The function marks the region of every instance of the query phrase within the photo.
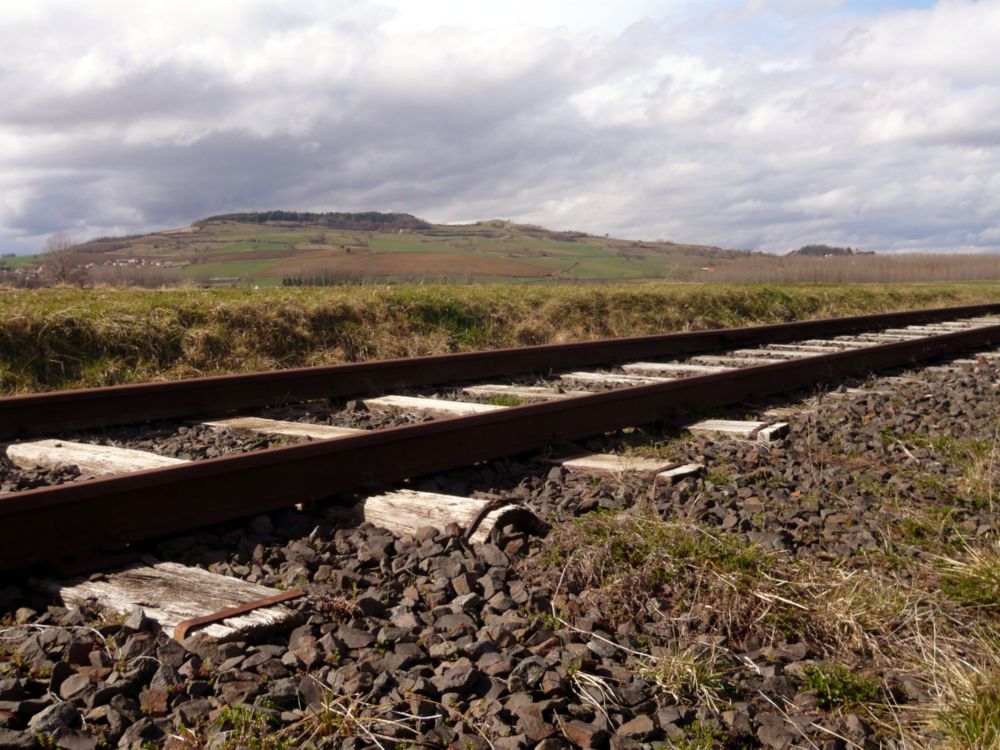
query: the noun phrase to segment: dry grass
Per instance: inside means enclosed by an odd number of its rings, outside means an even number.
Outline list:
[[[966,545],[965,554],[959,557],[942,558],[943,570],[941,576],[941,587],[946,594],[963,606],[972,607],[994,613],[1000,612],[1000,541],[993,540],[979,545]]]
[[[968,281],[993,281],[1000,278],[1000,256],[991,255],[927,254],[908,254],[904,255],[867,255],[826,257],[746,255],[726,263],[720,263],[711,275],[713,280],[731,283],[766,283],[789,284],[814,283],[869,283],[892,284],[921,282]]]
[[[954,656],[942,665],[943,678],[940,684],[942,700],[934,717],[933,724],[944,736],[943,744],[946,748],[977,750],[997,750],[1000,746],[1000,667],[993,654],[992,663],[976,664]]]
[[[713,646],[675,644],[673,648],[661,649],[658,654],[639,657],[633,666],[639,674],[665,694],[675,703],[695,703],[706,706],[717,713],[727,690],[727,681],[734,669]]]
[[[224,707],[214,727],[184,728],[172,737],[175,745],[186,750],[204,750],[209,747],[224,750],[285,750],[299,747],[334,746],[328,743],[357,737],[369,745],[387,750],[412,742],[420,735],[422,722],[435,719],[434,715],[414,715],[396,705],[374,702],[369,695],[338,695],[322,682],[312,677],[315,688],[321,693],[321,700],[307,708],[302,719],[283,727],[266,711],[259,711],[251,706],[241,705]],[[446,714],[447,710],[439,704],[425,701]]]
[[[775,557],[756,546],[692,523],[664,522],[648,511],[623,513],[592,513],[553,529],[541,554],[525,563],[525,574],[530,578],[538,576],[557,584],[566,613],[576,614],[593,609],[614,624],[631,621],[653,621],[670,624],[672,629],[683,632],[686,621],[704,618],[731,640],[754,631],[765,618],[770,601],[747,593],[768,588],[762,571],[775,565]]]
[[[806,563],[770,553],[733,537],[689,522],[664,522],[651,512],[635,510],[621,513],[595,513],[555,526],[538,556],[523,563],[522,574],[554,588],[553,605],[557,619],[569,629],[575,616],[597,612],[612,623],[631,621],[654,645],[637,652],[620,646],[630,667],[657,686],[669,699],[724,710],[736,672],[749,667],[736,657],[747,637],[775,646],[804,640],[818,660],[802,672],[805,683],[816,688],[822,709],[854,711],[901,742],[900,747],[1000,749],[1000,636],[993,626],[1000,594],[1000,545],[992,543],[968,549],[960,560],[918,561],[905,571],[890,571],[876,567],[847,571],[834,562]],[[885,675],[906,675],[927,692],[927,701],[898,705]],[[597,690],[583,675],[580,689]],[[611,706],[613,690],[605,696]]]
[[[193,290],[75,289],[22,290],[0,289],[0,393],[113,384],[381,358],[720,327],[1000,300],[1000,286],[822,287],[740,287],[649,284],[621,286],[528,287],[504,285],[478,287],[448,286]]]

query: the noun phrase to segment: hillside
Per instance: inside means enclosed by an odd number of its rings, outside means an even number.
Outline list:
[[[689,279],[720,260],[734,258],[741,254],[709,246],[621,240],[575,232],[561,232],[498,220],[462,225],[433,225],[407,214],[360,213],[356,214],[272,211],[208,217],[189,227],[146,235],[92,240],[76,248],[98,272],[123,267],[164,270],[195,281],[246,281],[261,285],[309,283],[325,279],[332,283],[360,278],[405,281],[430,280],[570,280]]]
[[[549,283],[636,281],[763,283],[878,283],[990,281],[1000,278],[1000,255],[928,254],[883,254],[825,245],[808,245],[784,255],[728,250],[706,245],[624,240],[573,231],[556,231],[497,219],[461,225],[435,225],[406,213],[326,213],[267,211],[210,216],[187,227],[143,235],[95,239],[71,248],[70,257],[51,255],[0,257],[0,284],[35,287],[63,283],[81,283],[159,287],[190,283],[206,286],[251,284],[255,286],[320,286],[350,283]]]

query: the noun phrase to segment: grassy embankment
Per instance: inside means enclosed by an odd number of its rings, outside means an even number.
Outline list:
[[[527,287],[513,285],[358,287],[252,290],[239,288],[159,291],[98,289],[0,290],[0,392],[6,393],[112,384],[380,358],[761,323],[1000,300],[1000,284],[960,284],[857,286],[802,286],[650,285],[619,286]]]

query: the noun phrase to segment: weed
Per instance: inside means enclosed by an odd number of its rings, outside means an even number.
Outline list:
[[[936,477],[917,477],[917,483],[938,491],[944,499],[979,509],[993,509],[998,499],[996,483],[994,477],[1000,444],[1000,422],[998,420],[992,440],[972,439],[960,439],[945,435],[929,435],[925,433],[913,433],[897,438],[902,443],[932,449],[945,463],[962,468],[962,479],[953,487]]]
[[[875,680],[856,674],[841,664],[824,664],[806,668],[803,673],[804,681],[809,688],[817,692],[818,705],[825,710],[868,703],[876,700],[878,693],[878,685]]]
[[[283,750],[293,746],[288,738],[276,733],[278,724],[269,713],[257,711],[248,706],[227,706],[219,713],[218,726],[227,732],[226,740],[222,750],[236,750],[236,748],[246,748],[250,750]]]
[[[700,702],[715,711],[720,699],[728,690],[725,678],[728,672],[719,655],[714,649],[688,645],[677,645],[671,650],[656,655],[655,659],[641,660],[637,670],[642,677],[656,685],[660,691],[671,697],[674,703]]]
[[[544,576],[587,604],[596,606],[616,623],[633,618],[656,607],[654,601],[669,590],[671,608],[678,613],[695,606],[704,608],[706,616],[719,622],[728,631],[751,625],[767,602],[756,596],[755,586],[766,586],[762,574],[775,566],[775,557],[761,548],[726,533],[716,533],[694,523],[667,523],[648,511],[618,513],[599,511],[554,527],[543,553],[524,562],[526,576]]]
[[[336,619],[341,620],[348,620],[362,612],[355,603],[345,597],[323,592],[316,599],[316,607],[319,611]]]
[[[685,737],[673,741],[672,746],[680,750],[715,750],[724,745],[724,735],[718,725],[697,720],[684,727]]]
[[[941,588],[944,593],[963,606],[992,610],[1000,609],[1000,541],[995,541],[979,547],[968,547],[964,559],[942,558],[944,568],[941,579]]]
[[[395,741],[393,736],[385,731],[391,729],[397,740],[400,732],[410,733],[415,737],[420,733],[413,724],[414,716],[394,709],[391,705],[370,703],[365,695],[338,696],[317,680],[316,684],[324,693],[324,697],[318,704],[310,707],[308,716],[300,722],[284,730],[295,739],[292,746],[311,746],[317,738],[331,738],[362,737],[378,747],[385,747],[379,740]],[[425,719],[440,717],[421,717]]]
[[[731,484],[733,480],[732,476],[727,472],[720,468],[716,468],[706,472],[704,478],[705,482],[718,486],[723,486]]]
[[[986,673],[973,673],[959,686],[950,702],[937,716],[934,723],[949,739],[955,748],[967,748],[971,750],[997,750],[1000,746],[1000,671],[994,670]]]

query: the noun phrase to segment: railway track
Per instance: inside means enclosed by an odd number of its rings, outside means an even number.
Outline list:
[[[789,688],[795,660],[824,657],[823,635],[807,632],[814,613],[797,599],[836,581],[780,582],[793,555],[808,563],[794,574],[839,554],[866,576],[886,528],[919,529],[892,504],[876,502],[855,470],[870,452],[887,451],[916,468],[897,485],[939,503],[936,491],[911,479],[951,476],[929,451],[879,433],[890,423],[907,432],[938,424],[948,434],[967,417],[982,435],[992,414],[1000,335],[1000,305],[445,357],[253,376],[0,399],[7,458],[26,466],[75,461],[104,476],[0,495],[0,606],[11,582],[41,611],[12,610],[0,637],[0,741],[27,747],[41,735],[51,745],[138,748],[167,741],[180,748],[260,743],[273,730],[290,743],[352,741],[357,748],[389,747],[398,742],[496,747],[625,747],[707,731],[779,748],[795,736],[847,738],[842,747],[876,746],[872,727],[815,711],[806,687]],[[687,560],[670,574],[692,591],[712,591],[715,576],[750,618],[721,641],[715,632],[721,599],[700,610],[683,601],[674,611],[663,593],[616,591],[599,605],[562,588],[569,559],[545,573],[546,560],[586,531],[626,535],[629,544],[649,543],[629,518],[663,526],[654,538],[674,555],[690,554],[689,535],[708,543],[707,561]],[[146,438],[109,446],[147,419],[170,420],[167,433],[246,435],[218,458],[185,461],[150,452]],[[706,703],[667,681],[676,654],[723,660],[741,702]],[[958,522],[972,535],[990,535],[1000,515],[971,501],[956,504]],[[726,543],[768,570],[747,588],[728,566]],[[813,399],[818,391],[898,367],[905,373]],[[762,651],[777,606],[792,639]],[[673,445],[670,429],[633,430],[655,422],[690,430],[684,445]],[[81,577],[43,566],[79,554]],[[740,404],[729,420],[699,418],[698,411]],[[633,453],[618,448],[652,439],[670,450]],[[833,443],[843,443],[833,467],[812,462]],[[643,608],[622,621],[611,616],[623,599]],[[773,409],[774,395],[790,393],[792,406]],[[529,540],[548,520],[553,526],[547,540]],[[95,616],[94,603],[128,617]],[[295,419],[300,414],[321,415],[327,425]],[[294,444],[257,450],[271,438]],[[292,506],[313,499],[332,501],[296,510]],[[75,611],[44,608],[53,598]],[[877,469],[874,482],[896,483]]]
[[[490,459],[537,450],[598,434],[672,418],[693,408],[718,407],[1000,343],[1000,305],[984,305],[596,342],[369,363],[260,374],[22,396],[0,399],[0,439],[23,438],[150,419],[180,418],[317,398],[345,398],[534,372],[552,373],[567,387],[602,389],[591,392],[539,386],[473,385],[471,395],[514,393],[533,402],[507,407],[408,396],[370,397],[368,407],[396,412],[429,409],[467,415],[372,431],[344,430],[328,439],[193,462],[169,462],[164,466],[9,494],[0,498],[0,568],[11,568],[52,560],[52,547],[67,556],[107,549],[352,491],[367,485],[392,483]],[[35,443],[35,457],[67,449],[63,443]],[[574,372],[578,367],[597,364],[619,367],[613,372]],[[761,422],[748,428],[753,437],[772,426]],[[40,528],[51,542],[44,549],[35,541]],[[295,424],[269,428],[295,434]],[[24,442],[7,449],[25,452]],[[323,437],[323,430],[313,428],[313,437]]]

